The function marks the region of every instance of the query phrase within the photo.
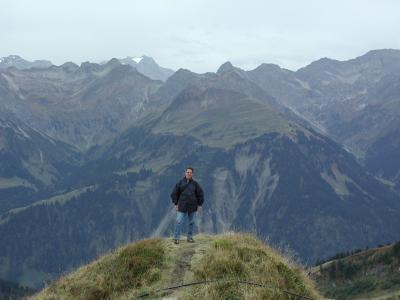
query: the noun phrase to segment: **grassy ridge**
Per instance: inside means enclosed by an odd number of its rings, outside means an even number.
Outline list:
[[[288,135],[295,135],[295,129],[299,127],[293,124],[268,104],[256,99],[250,98],[242,94],[230,91],[224,91],[216,89],[209,89],[199,96],[190,97],[184,101],[180,101],[179,105],[174,106],[166,111],[156,125],[152,130],[155,133],[172,133],[178,135],[190,135],[198,139],[204,144],[213,147],[219,147],[228,149],[238,144],[266,133],[277,132]]]
[[[74,273],[58,280],[48,288],[35,296],[34,299],[116,299],[128,291],[135,290],[153,283],[159,281],[165,257],[165,251],[161,239],[150,239],[138,242],[119,249],[113,253],[109,254],[90,264],[79,269]]]
[[[217,278],[230,278],[250,282],[258,283],[271,288],[262,288],[244,284],[238,284],[235,282],[225,282],[207,285],[197,286],[187,291],[182,299],[291,299],[289,295],[282,290],[288,290],[297,294],[310,297],[316,299],[320,298],[314,290],[312,282],[308,279],[300,268],[294,265],[279,255],[273,250],[252,236],[240,234],[229,234],[215,237],[210,243],[207,253],[200,258],[193,266],[193,278],[195,281],[200,280],[211,280]]]
[[[280,288],[316,299],[320,299],[311,282],[304,274],[300,268],[291,264],[270,248],[252,236],[241,234],[232,234],[210,235],[202,234],[195,236],[196,242],[192,244],[183,241],[178,245],[173,244],[171,240],[157,238],[139,241],[119,249],[86,266],[82,267],[75,272],[60,279],[32,298],[36,300],[51,299],[135,299],[139,296],[148,293],[143,299],[159,299],[165,296],[180,299],[293,299]],[[217,278],[234,279],[251,281],[272,286],[266,289],[229,282],[215,283],[162,291],[156,291],[169,286]]]

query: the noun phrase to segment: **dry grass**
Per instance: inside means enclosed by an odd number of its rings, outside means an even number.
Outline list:
[[[264,288],[232,282],[213,283],[206,285],[193,287],[185,293],[183,299],[294,299],[294,297],[282,292],[280,289],[290,290],[296,293],[316,299],[322,298],[316,292],[312,283],[303,272],[300,268],[279,255],[273,250],[249,234],[240,234],[234,233],[215,236],[207,253],[193,265],[194,280],[211,280],[216,278],[233,279],[257,283],[271,287],[269,288]]]
[[[176,299],[297,299],[276,288],[288,290],[317,299],[322,299],[316,292],[311,282],[299,267],[291,263],[253,236],[248,234],[227,233],[218,235],[212,235],[202,234],[195,236],[195,244],[183,242],[178,245],[174,245],[171,239],[148,239],[131,244],[99,259],[69,275],[60,279],[48,288],[33,297],[37,300],[50,299],[135,299],[140,295],[149,292],[152,296],[142,299],[159,299],[165,296]],[[217,278],[234,279],[250,281],[271,286],[267,289],[243,284],[224,282],[182,288],[166,292],[150,293],[159,289],[182,283],[187,283],[195,281],[212,280]]]
[[[118,250],[112,254],[104,256],[103,258],[79,269],[74,273],[59,280],[33,298],[38,300],[45,299],[117,299],[129,290],[136,290],[153,284],[161,279],[161,271],[163,267],[165,256],[165,251],[161,239],[149,239],[134,243]]]

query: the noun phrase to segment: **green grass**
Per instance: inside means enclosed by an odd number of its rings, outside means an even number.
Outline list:
[[[387,277],[383,279],[377,276],[367,276],[358,278],[350,282],[344,282],[333,287],[327,289],[323,291],[326,297],[332,297],[340,300],[353,299],[386,299],[387,295],[396,295],[400,298],[400,278],[399,274],[393,274],[390,276],[384,276]]]
[[[155,155],[151,151],[146,153],[138,151],[136,152],[134,157],[132,157],[130,161],[131,165],[128,168],[116,171],[115,173],[119,175],[125,175],[130,172],[139,172],[145,165],[147,169],[151,169],[155,173],[161,173],[165,170],[170,166],[171,162],[175,160],[174,153],[173,151],[167,152],[159,153]]]
[[[320,290],[325,296],[340,299],[385,299],[391,297],[400,296],[400,275],[397,271],[400,267],[400,241],[398,243],[364,251],[338,259],[327,262],[319,266],[314,268],[313,275],[317,283]]]
[[[195,243],[187,243],[183,238],[179,245],[174,245],[171,238],[165,239],[155,238],[141,241],[125,246],[58,280],[50,286],[32,298],[36,300],[51,299],[135,299],[142,294],[149,294],[142,299],[160,299],[164,297],[179,299],[294,299],[276,288],[265,289],[258,287],[242,285],[236,283],[224,282],[160,291],[156,291],[164,288],[192,282],[219,278],[224,279],[238,279],[251,281],[289,290],[321,300],[312,283],[298,266],[291,263],[254,237],[246,234],[225,233],[227,234],[213,235],[202,234],[195,236]]]

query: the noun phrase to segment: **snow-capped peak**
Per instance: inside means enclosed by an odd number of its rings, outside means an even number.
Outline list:
[[[139,57],[134,57],[131,59],[137,63],[139,63],[143,58],[143,56]]]

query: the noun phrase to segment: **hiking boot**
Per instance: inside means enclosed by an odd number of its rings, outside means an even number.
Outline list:
[[[193,243],[196,242],[192,239],[194,238],[187,238],[187,242]]]
[[[174,244],[179,244],[179,239],[174,239],[173,242],[174,240]]]

